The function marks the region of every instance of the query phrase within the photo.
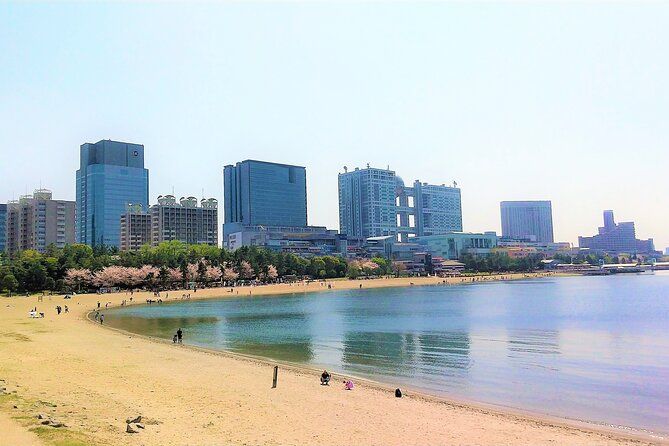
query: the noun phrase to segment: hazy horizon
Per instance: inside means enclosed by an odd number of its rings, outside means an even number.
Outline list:
[[[614,209],[616,221],[635,221],[638,238],[654,238],[658,251],[669,246],[668,212],[663,172],[669,164],[668,142],[669,81],[669,4],[616,4],[316,3],[136,4],[3,4],[0,9],[0,142],[2,153],[0,204],[41,186],[53,190],[54,198],[74,200],[80,144],[106,139],[143,143],[150,182],[150,204],[161,194],[223,198],[223,166],[249,158],[307,166],[308,224],[338,228],[337,172],[367,165],[395,170],[406,182],[457,183],[462,189],[464,231],[500,230],[500,200],[552,200],[555,240],[576,243],[578,235],[595,235],[605,209]]]

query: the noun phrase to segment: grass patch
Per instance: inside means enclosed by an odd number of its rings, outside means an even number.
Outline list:
[[[55,428],[39,426],[30,429],[30,431],[34,433],[42,440],[54,446],[89,446],[95,444],[88,439],[85,435],[69,430],[66,428]]]

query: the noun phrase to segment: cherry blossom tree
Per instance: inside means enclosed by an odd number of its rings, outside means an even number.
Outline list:
[[[117,266],[108,266],[97,272],[94,276],[92,281],[95,286],[102,287],[111,287],[116,286],[123,285],[127,278],[127,273],[126,268]]]
[[[91,272],[87,269],[78,269],[74,268],[72,269],[68,269],[65,275],[64,282],[69,286],[74,287],[76,286],[78,291],[80,291],[82,285],[90,284],[93,278]]]
[[[249,262],[245,260],[243,260],[240,264],[238,270],[239,276],[243,279],[252,279],[254,275],[254,272]]]
[[[265,281],[273,281],[278,277],[278,273],[277,268],[273,265],[269,264],[271,265],[268,265],[267,270],[266,272],[262,274],[262,279]]]
[[[187,268],[187,276],[189,281],[194,281],[197,279],[198,275],[198,264],[189,264]]]
[[[220,280],[223,273],[221,269],[221,268],[213,266],[207,266],[205,276],[207,281],[210,282],[215,282]]]
[[[229,266],[225,266],[223,270],[223,279],[228,282],[230,282],[234,281],[238,279],[239,275],[233,268]]]
[[[177,268],[169,268],[168,271],[169,277],[169,281],[172,282],[181,282],[183,279],[181,271]]]

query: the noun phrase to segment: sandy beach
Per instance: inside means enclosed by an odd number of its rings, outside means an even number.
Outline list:
[[[349,393],[336,381],[329,387],[319,386],[318,372],[303,368],[280,366],[279,388],[271,389],[273,362],[171,344],[102,327],[86,318],[99,301],[115,306],[130,296],[123,293],[99,295],[79,295],[64,301],[62,296],[46,296],[40,303],[37,296],[0,299],[0,390],[0,445],[313,445],[334,445],[533,444],[608,445],[631,444],[666,444],[666,440],[633,435],[605,428],[450,401],[409,392],[399,400],[385,386],[361,382]],[[220,289],[199,289],[193,298],[203,299],[319,291],[328,292],[327,287],[317,282],[309,284],[277,285],[238,288],[239,294]],[[381,287],[436,284],[444,279],[413,278],[331,282],[335,288]],[[126,419],[142,414],[145,428],[134,434],[126,433]],[[66,425],[59,428],[39,425],[37,413]],[[134,303],[143,303],[153,293],[134,293]],[[46,317],[32,320],[28,314],[35,305]],[[56,315],[55,305],[69,306],[69,313]],[[169,300],[174,300],[184,292],[172,291]],[[448,279],[457,284],[461,279]]]

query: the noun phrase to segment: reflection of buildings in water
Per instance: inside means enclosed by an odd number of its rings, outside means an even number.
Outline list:
[[[560,354],[559,331],[553,330],[525,329],[507,329],[507,346],[509,358],[522,358],[528,355],[556,355]]]
[[[111,317],[107,317],[106,321],[108,325],[134,333],[144,334],[154,336],[171,339],[178,329],[181,328],[188,333],[188,328],[204,324],[215,324],[219,319],[215,317],[148,317],[126,316],[113,316],[113,312]]]
[[[273,358],[293,362],[310,362],[314,356],[312,340],[309,334],[309,321],[307,315],[303,312],[286,312],[282,313],[246,314],[225,317],[225,331],[228,348],[248,354]]]
[[[231,340],[229,343],[230,348],[235,351],[251,355],[278,359],[291,362],[309,362],[313,358],[314,354],[311,342],[307,341],[292,341],[280,343],[276,343],[254,342],[247,339],[239,340]]]
[[[391,373],[396,375],[410,377],[416,375],[417,370],[421,374],[444,375],[446,369],[468,369],[470,365],[470,340],[467,332],[457,332],[438,334],[425,333],[421,334],[405,333],[370,332],[346,332],[344,338],[344,347],[343,362],[348,368],[368,370],[374,369]]]
[[[418,357],[423,368],[424,373],[435,374],[448,374],[449,369],[465,370],[469,368],[471,364],[470,351],[470,341],[469,332],[461,332],[427,333],[420,334],[418,338],[420,349]]]
[[[371,370],[375,369],[382,372],[390,372],[402,376],[412,376],[413,366],[417,340],[415,335],[410,333],[372,332],[348,331],[344,333],[342,362],[348,369]]]

